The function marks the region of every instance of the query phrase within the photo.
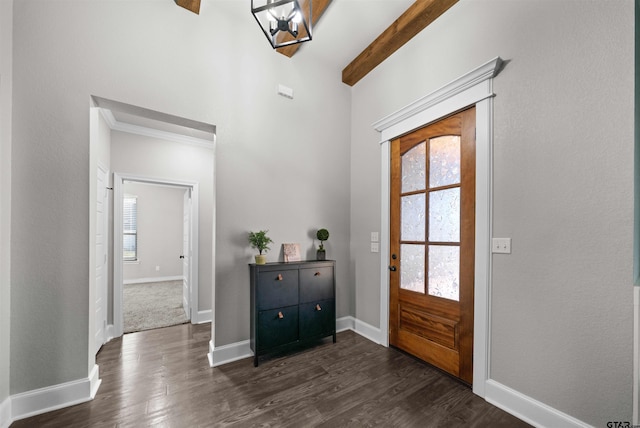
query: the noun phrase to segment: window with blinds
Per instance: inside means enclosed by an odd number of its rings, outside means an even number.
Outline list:
[[[123,261],[137,261],[137,197],[125,195],[123,199]]]

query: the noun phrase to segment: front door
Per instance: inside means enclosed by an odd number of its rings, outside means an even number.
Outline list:
[[[389,263],[390,273],[390,300],[389,343],[459,378],[467,383],[472,384],[475,217],[475,108],[471,108],[393,140],[391,144],[390,247]]]

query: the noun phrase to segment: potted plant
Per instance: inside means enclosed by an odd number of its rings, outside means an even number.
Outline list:
[[[249,232],[248,239],[251,246],[259,251],[259,255],[255,255],[255,260],[256,264],[266,264],[266,255],[263,255],[263,252],[267,252],[270,248],[268,245],[274,242],[267,235],[268,230],[263,230],[256,232]]]
[[[323,228],[317,231],[316,236],[317,238],[320,242],[320,244],[317,251],[317,260],[326,260],[326,252],[324,246],[324,241],[327,241],[329,237],[329,233],[327,229]]]

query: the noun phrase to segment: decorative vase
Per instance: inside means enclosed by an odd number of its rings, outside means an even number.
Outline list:
[[[257,265],[262,265],[266,264],[266,255],[255,255],[255,261]]]
[[[322,261],[326,260],[326,251],[324,250],[317,250],[317,260]]]

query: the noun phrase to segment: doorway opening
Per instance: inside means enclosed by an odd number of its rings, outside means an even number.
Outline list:
[[[116,229],[122,236],[122,305],[123,333],[129,333],[191,322],[193,285],[197,286],[197,259],[193,259],[193,248],[197,246],[198,235],[193,233],[193,206],[192,202],[193,186],[186,187],[179,183],[163,184],[146,181],[122,180],[122,210],[114,214],[121,217],[122,229]]]
[[[216,129],[213,125],[103,98],[92,96],[90,102],[90,213],[90,269],[96,273],[90,276],[89,331],[90,355],[95,355],[104,343],[123,334],[123,280],[132,278],[123,278],[124,238],[122,231],[124,181],[156,188],[172,188],[181,194],[179,202],[174,202],[180,213],[180,248],[170,262],[155,262],[146,257],[137,262],[151,268],[152,275],[140,274],[134,280],[147,280],[158,275],[162,279],[179,281],[181,287],[181,310],[189,322],[196,323],[210,322],[213,317],[213,307],[215,264],[213,259],[215,238],[215,199],[214,158]],[[167,269],[173,261],[179,264],[173,270]],[[127,239],[129,243],[135,238],[130,230]],[[188,202],[190,210],[183,209]],[[198,264],[199,259],[207,262]]]

